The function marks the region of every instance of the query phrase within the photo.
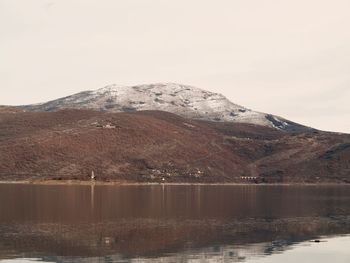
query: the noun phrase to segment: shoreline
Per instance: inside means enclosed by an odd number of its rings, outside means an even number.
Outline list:
[[[334,183],[330,182],[326,183],[303,183],[299,182],[279,183],[257,183],[259,184],[251,183],[234,183],[230,182],[224,183],[207,183],[173,182],[140,182],[118,181],[94,181],[72,180],[17,180],[7,180],[1,181],[0,179],[0,184],[14,184],[37,185],[98,185],[105,186],[103,185],[118,186],[153,186],[157,185],[172,186],[218,186],[350,186],[350,183]]]

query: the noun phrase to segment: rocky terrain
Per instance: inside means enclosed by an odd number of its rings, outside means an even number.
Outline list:
[[[68,109],[51,112],[26,112],[20,109],[1,107],[0,112],[0,180],[45,180],[49,179],[62,180],[68,179],[89,180],[93,170],[97,180],[110,181],[149,182],[232,183],[330,183],[350,182],[350,135],[308,130],[292,132],[265,126],[246,123],[228,122],[217,122],[189,119],[165,111],[144,111],[117,113],[102,111]]]

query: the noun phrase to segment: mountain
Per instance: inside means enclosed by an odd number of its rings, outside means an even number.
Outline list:
[[[93,170],[99,180],[150,182],[202,182],[206,183],[227,182],[237,183],[316,182],[350,182],[350,135],[318,131],[269,114],[255,112],[231,102],[222,95],[183,85],[169,83],[134,86],[110,86],[94,91],[86,91],[45,103],[15,107],[0,107],[0,180],[57,179],[71,179],[88,180]]]
[[[53,112],[26,112],[3,108],[0,112],[0,180],[45,180],[52,179],[59,180],[70,179],[89,180],[93,170],[98,180],[113,181],[154,182],[237,183],[266,183],[345,182],[350,183],[350,135],[315,131],[293,133],[259,125],[233,122],[214,122],[190,119],[162,111],[142,111],[123,113],[114,113],[102,111],[65,109]]]
[[[66,97],[44,103],[22,106],[22,108],[28,111],[56,111],[62,109],[89,109],[112,112],[128,112],[150,110],[166,111],[188,118],[203,120],[226,122],[249,123],[289,131],[304,131],[312,129],[280,117],[251,110],[231,102],[221,94],[214,93],[190,86],[171,83],[159,83],[155,84],[132,86],[120,86],[112,85],[93,91],[85,91]]]

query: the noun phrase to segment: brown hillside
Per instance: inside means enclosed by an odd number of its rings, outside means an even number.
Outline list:
[[[325,132],[299,133],[293,134],[259,126],[245,124],[208,122],[189,120],[170,113],[152,111],[129,113],[110,113],[82,110],[64,110],[56,112],[18,112],[2,110],[0,114],[0,176],[2,180],[39,179],[72,179],[89,180],[93,170],[98,180],[121,180],[151,182],[321,182],[350,182],[350,136]]]

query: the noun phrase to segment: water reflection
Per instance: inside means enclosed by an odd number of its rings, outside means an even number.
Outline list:
[[[344,186],[190,186],[166,186],[162,185],[142,186],[106,186],[96,185],[84,186],[62,185],[0,185],[0,259],[35,258],[50,262],[133,262],[153,262],[157,260],[163,262],[208,262],[208,260],[230,262],[248,261],[257,256],[274,255],[314,238],[326,235],[350,234],[350,187]]]

